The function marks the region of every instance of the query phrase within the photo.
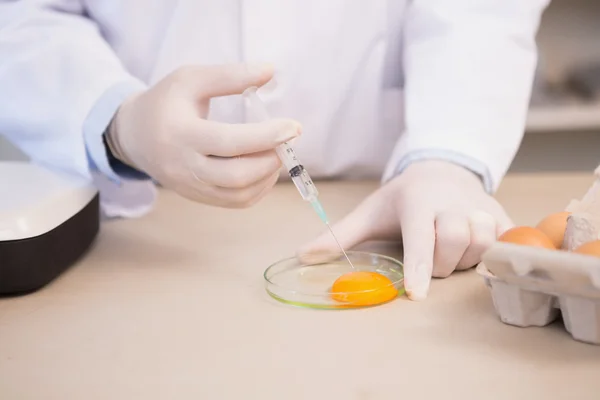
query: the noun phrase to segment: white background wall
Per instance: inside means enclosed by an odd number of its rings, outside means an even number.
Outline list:
[[[560,102],[553,98],[544,103],[544,95],[532,107],[528,124],[528,132],[511,170],[515,172],[530,171],[593,170],[600,162],[600,101],[596,103],[586,104],[568,99]],[[560,82],[565,73],[573,65],[584,62],[600,62],[600,0],[554,0],[544,16],[538,39],[542,61],[541,78],[554,83]],[[22,154],[0,137],[0,159],[23,159]]]

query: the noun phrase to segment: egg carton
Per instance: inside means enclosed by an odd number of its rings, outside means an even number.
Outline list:
[[[600,239],[600,166],[594,173],[595,181],[581,200],[573,200],[565,209],[571,213],[568,219],[563,243],[560,251],[501,242],[497,242],[484,253],[477,270],[490,290],[494,307],[502,322],[518,327],[545,326],[556,320],[561,314],[566,329],[575,340],[600,346],[600,258],[570,252],[583,243]]]

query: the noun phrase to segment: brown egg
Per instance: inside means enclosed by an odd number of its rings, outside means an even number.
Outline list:
[[[525,226],[517,226],[505,231],[498,239],[498,241],[510,243],[527,246],[540,247],[555,250],[557,250],[550,238],[542,231],[536,228]]]
[[[567,225],[567,220],[570,213],[565,211],[561,212],[550,214],[540,221],[536,227],[538,229],[547,235],[553,243],[556,248],[559,249],[562,247],[563,240]]]
[[[600,257],[600,240],[594,240],[596,241],[591,241],[583,244],[574,250],[572,251],[575,253],[583,254],[593,256]]]

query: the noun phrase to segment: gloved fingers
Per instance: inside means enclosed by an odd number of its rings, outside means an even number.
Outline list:
[[[369,202],[364,202],[338,222],[330,226],[345,251],[361,243],[369,238],[371,229],[371,224],[369,220]],[[327,228],[323,233],[313,240],[300,247],[297,252],[297,257],[301,262],[313,264],[331,261],[342,255],[341,250],[330,232]]]
[[[279,171],[274,174],[256,182],[251,185],[241,189],[212,186],[198,180],[188,171],[187,183],[186,187],[179,190],[182,193],[186,193],[188,198],[198,201],[202,198],[202,202],[220,207],[231,208],[246,208],[252,206],[266,194],[275,184],[279,177]]]
[[[301,125],[296,121],[285,119],[274,119],[256,123],[233,124],[214,121],[200,120],[186,134],[189,145],[200,153],[208,156],[231,157],[271,150],[283,143],[298,137],[301,133]]]
[[[191,186],[183,185],[177,185],[174,187],[170,187],[174,192],[183,197],[189,200],[194,202],[201,203],[209,205],[218,205],[213,203],[210,199],[204,196],[200,191],[195,188]]]
[[[496,241],[497,220],[490,214],[482,211],[476,211],[471,213],[468,218],[470,230],[470,243],[468,248],[458,264],[457,269],[462,270],[472,268],[480,262],[482,254]]]
[[[450,276],[455,269],[469,246],[471,234],[468,220],[466,216],[458,213],[448,212],[442,212],[437,217],[435,223],[436,238],[433,267],[433,271],[432,276],[440,278],[444,278]]]
[[[265,180],[265,183],[262,191],[260,191],[255,195],[246,203],[246,207],[250,207],[254,205],[264,198],[269,192],[277,182],[280,176],[279,171],[277,171]]]
[[[497,206],[501,209],[495,214],[497,223],[496,226],[496,237],[498,237],[506,231],[511,228],[515,226],[514,222],[512,220],[501,207],[500,205]]]
[[[225,188],[212,186],[207,188],[206,192],[209,196],[220,200],[222,206],[229,208],[246,208],[256,203],[256,200],[261,198],[277,181],[280,174],[276,173],[261,180],[243,189]]]
[[[407,295],[412,300],[422,300],[426,298],[428,293],[432,274],[435,243],[435,237],[434,214],[422,209],[420,205],[416,204],[412,207],[406,207],[400,203],[398,212],[402,234],[403,250],[404,276],[405,274],[404,283]]]
[[[246,204],[225,204],[222,199],[209,196],[197,188],[186,186],[179,187],[174,191],[181,196],[195,202],[217,207],[232,208],[248,208],[255,204],[267,194],[271,186],[265,186],[264,190],[258,193],[258,195],[251,199],[250,198]]]
[[[229,158],[207,157],[196,153],[194,158],[189,160],[188,166],[197,179],[209,185],[227,188],[242,189],[273,175],[281,169],[281,162],[274,150],[257,153],[249,154],[238,157]]]
[[[208,98],[240,94],[249,87],[259,87],[265,84],[273,77],[274,71],[274,67],[269,64],[226,64],[222,65],[198,65],[182,67],[174,72],[171,77],[176,82],[181,82],[183,88],[190,93],[192,97],[205,99]]]

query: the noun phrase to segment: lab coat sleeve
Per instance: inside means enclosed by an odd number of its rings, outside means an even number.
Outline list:
[[[405,24],[403,60],[405,85],[405,129],[394,150],[383,177],[384,183],[399,174],[412,162],[425,159],[443,159],[463,166],[480,175],[489,194],[495,192],[513,160],[523,137],[537,60],[536,35],[542,13],[548,4],[548,0],[414,0],[409,5]]]
[[[109,154],[103,142],[103,134],[117,109],[124,99],[133,93],[145,89],[145,84],[128,73],[108,44],[102,37],[96,24],[86,16],[83,2],[79,0],[47,0],[15,1],[0,0],[0,113],[0,132],[24,152],[32,161],[48,168],[78,175],[96,181],[101,180],[101,199],[112,204],[128,192],[120,188],[129,181],[136,179],[146,180],[146,176],[109,160]],[[153,202],[151,194],[142,203]]]

